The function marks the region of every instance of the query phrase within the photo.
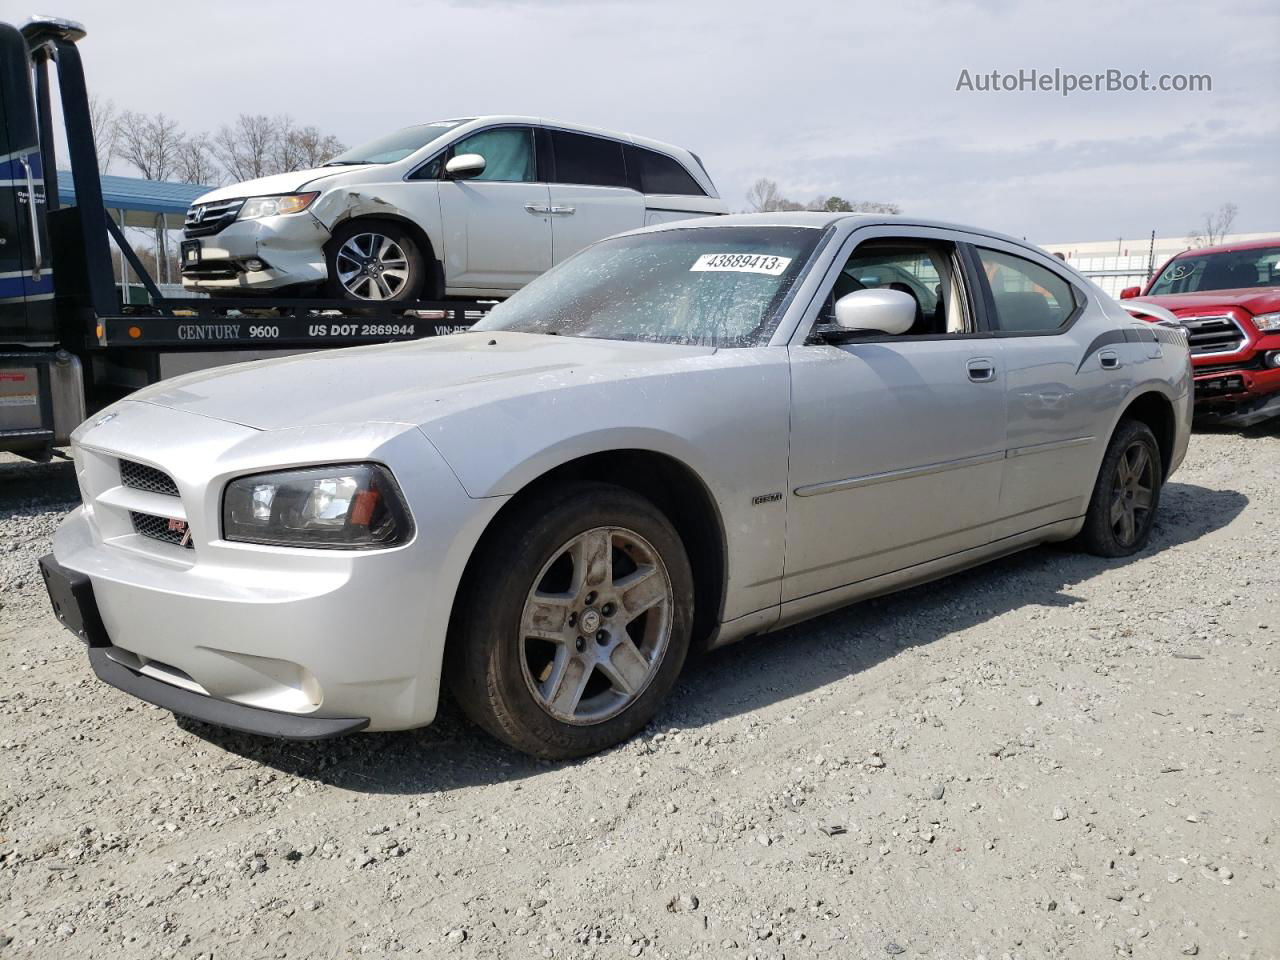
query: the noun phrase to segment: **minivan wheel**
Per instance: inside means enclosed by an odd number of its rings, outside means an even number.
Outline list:
[[[1148,543],[1158,506],[1163,479],[1160,451],[1153,433],[1143,422],[1125,419],[1119,424],[1103,458],[1079,541],[1087,551],[1103,557],[1128,556],[1142,549]]]
[[[627,739],[651,719],[676,683],[690,644],[694,583],[683,543],[666,517],[645,499],[622,487],[586,482],[528,502],[487,537],[472,565],[451,624],[446,667],[448,683],[464,711],[478,724],[513,747],[545,759],[566,759],[592,753]]]
[[[327,292],[334,298],[369,301],[401,301],[418,299],[426,277],[424,259],[411,234],[399,225],[384,221],[353,221],[338,227],[326,248],[328,275]]]

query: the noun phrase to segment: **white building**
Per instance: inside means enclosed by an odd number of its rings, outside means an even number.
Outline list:
[[[1178,237],[1125,239],[1097,241],[1040,243],[1041,248],[1061,258],[1092,279],[1105,291],[1116,297],[1123,288],[1131,286],[1144,286],[1153,271],[1158,269],[1168,258],[1189,248],[1190,244],[1185,236]],[[1228,234],[1221,242],[1228,243],[1273,239],[1280,243],[1280,231],[1269,233]]]

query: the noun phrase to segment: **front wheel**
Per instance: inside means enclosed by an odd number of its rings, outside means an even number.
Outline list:
[[[1153,433],[1145,424],[1134,420],[1122,420],[1111,439],[1101,465],[1079,540],[1081,546],[1090,553],[1105,557],[1128,556],[1142,549],[1148,542],[1158,506],[1163,478],[1160,451]]]
[[[631,736],[652,718],[676,682],[689,647],[693,602],[692,576],[684,546],[668,519],[647,500],[623,488],[595,483],[578,485],[526,504],[489,536],[472,565],[449,632],[447,672],[450,685],[464,712],[489,732],[517,749],[546,759],[567,759],[599,751]]]
[[[378,221],[353,221],[338,228],[326,248],[328,275],[327,292],[332,298],[371,301],[404,301],[417,299],[424,284],[426,274],[423,256],[412,236],[406,229],[394,223]]]

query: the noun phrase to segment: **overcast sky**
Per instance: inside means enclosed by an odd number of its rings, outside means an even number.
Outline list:
[[[1041,242],[1187,234],[1206,212],[1229,200],[1240,207],[1235,231],[1280,231],[1280,6],[1272,0],[1142,3],[1119,0],[1056,3],[755,0],[493,0],[470,2],[219,0],[215,3],[62,0],[45,6],[86,24],[88,35],[81,45],[91,88],[123,109],[168,113],[190,129],[213,129],[241,112],[288,113],[354,144],[406,123],[501,112],[556,117],[668,140],[699,152],[730,206],[742,210],[752,180],[770,176],[794,200],[826,195],[898,202],[906,213],[984,225]],[[1107,70],[1212,74],[1212,93],[957,93],[960,74],[1056,68],[1081,74]],[[24,20],[13,0],[3,0],[4,19]]]

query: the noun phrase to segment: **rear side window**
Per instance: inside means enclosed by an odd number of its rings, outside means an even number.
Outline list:
[[[578,184],[617,187],[628,187],[622,143],[587,135],[554,130],[550,132],[556,167],[556,182],[568,184]]]
[[[627,148],[627,164],[632,177],[633,185],[636,185],[638,171],[638,186],[643,193],[694,196],[704,196],[705,192],[680,162],[666,155],[644,148],[631,146]]]
[[[978,248],[977,252],[992,293],[995,309],[994,325],[999,331],[1016,332],[1040,332],[1054,330],[1063,326],[1075,311],[1076,301],[1070,284],[1052,271],[1024,258],[991,249]]]

